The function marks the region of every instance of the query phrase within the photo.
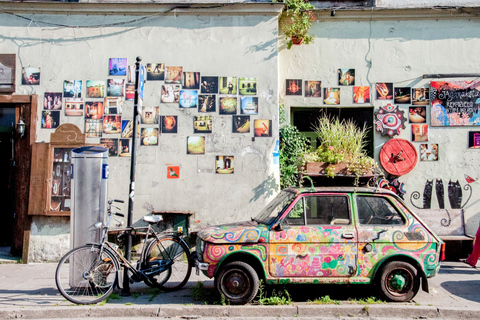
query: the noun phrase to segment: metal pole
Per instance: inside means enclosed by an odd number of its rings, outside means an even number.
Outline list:
[[[133,124],[133,134],[131,152],[130,184],[129,195],[128,209],[127,220],[127,226],[131,228],[133,221],[134,190],[135,184],[135,168],[136,160],[135,156],[136,150],[138,110],[138,106],[139,92],[138,94],[139,86],[139,81],[140,69],[141,57],[137,57],[135,72],[135,92],[134,101]],[[121,293],[122,296],[131,296],[129,282],[128,269],[124,267],[123,287]],[[132,236],[130,232],[127,232],[125,253],[125,257],[129,262],[131,259]]]

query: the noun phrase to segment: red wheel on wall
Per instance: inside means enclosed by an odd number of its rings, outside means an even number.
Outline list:
[[[399,176],[404,175],[410,172],[415,166],[417,162],[418,155],[416,150],[413,144],[408,141],[404,139],[392,139],[385,143],[380,152],[379,159],[382,166],[388,173],[395,176]]]

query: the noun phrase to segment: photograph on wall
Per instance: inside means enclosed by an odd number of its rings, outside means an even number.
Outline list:
[[[250,133],[250,116],[233,116],[232,119],[232,133]]]
[[[201,154],[205,154],[205,137],[203,136],[188,136],[187,139],[187,154],[194,154],[192,155]]]
[[[121,133],[121,124],[122,124],[120,115],[108,115],[110,116],[105,116],[103,119],[103,132],[107,134],[116,134]]]
[[[127,58],[110,58],[109,61],[109,75],[112,76],[126,76],[127,74],[127,66],[128,68],[127,62]]]
[[[122,157],[131,157],[131,149],[132,139],[119,139],[119,156]]]
[[[60,124],[60,111],[47,110],[42,112],[41,124],[41,128],[48,129],[53,129],[57,128]]]
[[[84,112],[84,101],[83,99],[73,98],[66,98],[65,101],[65,115],[68,116],[83,116]]]
[[[182,85],[183,89],[200,89],[200,72],[183,72],[182,81]]]
[[[23,67],[22,72],[22,85],[40,85],[40,68],[38,67]]]
[[[0,54],[0,92],[4,92],[11,93],[15,92],[16,74],[16,54]]]
[[[212,116],[194,116],[194,133],[212,133],[212,127],[213,125]]]
[[[302,80],[300,79],[287,79],[286,82],[286,95],[301,96],[302,94]]]
[[[133,136],[133,121],[131,120],[122,120],[122,128],[121,137],[124,138],[132,138]]]
[[[234,172],[234,156],[216,156],[215,167],[216,173],[221,174],[233,174]]]
[[[470,149],[475,149],[479,148],[480,150],[480,131],[469,131],[469,135],[468,146]]]
[[[62,108],[62,93],[50,92],[45,92],[44,95],[44,102],[43,102],[45,111],[46,110],[61,110]]]
[[[238,84],[239,92],[240,95],[256,95],[257,93],[257,78],[239,78]]]
[[[180,177],[180,166],[167,166],[167,179],[179,179]]]
[[[136,65],[129,65],[128,67],[127,82],[130,83],[135,83],[136,75]]]
[[[220,97],[219,100],[219,114],[236,114],[237,112],[237,97]]]
[[[160,81],[165,80],[165,64],[163,63],[147,63],[146,68],[146,80],[149,81]]]
[[[420,144],[420,161],[438,161],[438,144]]]
[[[429,97],[431,102],[431,114],[430,121],[432,126],[480,126],[480,81],[431,81]]]
[[[106,97],[104,101],[105,102],[104,107],[104,113],[107,114],[122,114],[123,106],[123,97]]]
[[[63,97],[68,98],[66,97],[73,98],[81,98],[82,88],[82,81],[80,80],[64,80],[63,87]]]
[[[240,114],[243,114],[254,115],[258,114],[258,97],[241,97],[240,100]]]
[[[104,107],[102,102],[94,101],[87,101],[89,102],[85,102],[85,118],[88,119],[103,119],[103,113],[104,115],[103,107]]]
[[[337,88],[327,87],[323,89],[324,93],[323,94],[324,99],[323,100],[324,104],[333,105],[339,105],[340,103],[340,88]]]
[[[140,142],[142,146],[154,146],[158,145],[158,138],[159,130],[158,128],[144,127],[145,128],[140,128],[141,130],[141,137]]]
[[[125,84],[125,80],[123,79],[108,79],[107,84],[107,96],[111,96],[124,97]]]
[[[254,136],[257,137],[271,137],[272,135],[272,120],[260,120],[256,119],[258,120],[254,120]]]
[[[166,66],[165,69],[165,83],[168,84],[181,84],[182,80],[183,71],[183,67],[175,66]]]
[[[219,86],[219,93],[222,94],[237,94],[237,77],[220,77]]]
[[[412,88],[412,102],[410,102],[414,105],[429,105],[430,101],[429,100],[429,88]]]
[[[202,94],[198,95],[198,112],[216,112],[216,95],[200,95]]]
[[[412,141],[415,142],[424,142],[428,141],[428,124],[412,124]]]
[[[108,156],[112,157],[114,156],[118,156],[118,139],[116,138],[101,138],[100,140],[100,144],[107,149],[108,149]]]
[[[393,83],[377,83],[375,84],[376,92],[376,99],[379,100],[389,100],[393,99]]]
[[[321,98],[321,89],[322,89],[321,85],[321,81],[306,81],[308,80],[304,81],[305,92],[304,95],[306,97],[317,98]]]
[[[178,121],[177,116],[172,116],[174,115],[170,116],[161,116],[161,127],[162,133],[177,133],[178,131]]]
[[[105,94],[105,81],[101,80],[87,80],[86,83],[86,98],[103,98]]]
[[[346,86],[355,85],[355,69],[352,69],[344,68],[342,69],[338,69],[338,85]]]
[[[180,90],[179,107],[182,108],[197,108],[198,106],[198,91],[196,90]]]
[[[395,87],[394,90],[394,103],[397,104],[411,104],[411,87]]]
[[[353,102],[356,104],[370,103],[370,87],[368,86],[354,86],[353,89]]]
[[[103,128],[103,120],[101,119],[85,119],[85,133],[87,137],[100,137],[102,136]]]
[[[217,94],[218,92],[218,77],[210,76],[201,76],[201,93],[204,94]]]
[[[125,89],[125,100],[128,101],[133,101],[135,97],[135,84],[126,84]]]
[[[426,107],[422,106],[421,107],[415,106],[410,106],[409,109],[409,123],[426,123]]]
[[[160,122],[159,106],[144,106],[142,107],[141,118],[141,123],[144,124],[159,124]]]
[[[181,88],[181,86],[180,85],[168,84],[164,84],[166,85],[162,85],[161,100],[161,102],[166,103],[178,103],[179,101],[179,96]]]

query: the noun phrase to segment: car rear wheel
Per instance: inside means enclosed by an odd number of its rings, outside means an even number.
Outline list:
[[[420,280],[418,276],[417,271],[411,264],[401,261],[394,261],[386,264],[381,271],[380,276],[377,280],[377,285],[379,288],[379,292],[386,300],[394,302],[409,302],[417,294],[420,284]]]
[[[259,279],[257,273],[249,264],[240,261],[236,261],[227,264],[223,267],[215,278],[215,287],[219,294],[223,295],[226,301],[231,304],[234,305],[246,304],[253,300],[257,294],[259,287]]]

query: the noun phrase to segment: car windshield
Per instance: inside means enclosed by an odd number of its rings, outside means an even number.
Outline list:
[[[257,222],[268,225],[271,224],[278,215],[279,212],[283,211],[284,208],[290,204],[295,197],[295,193],[290,192],[283,190],[254,218],[251,219]]]

